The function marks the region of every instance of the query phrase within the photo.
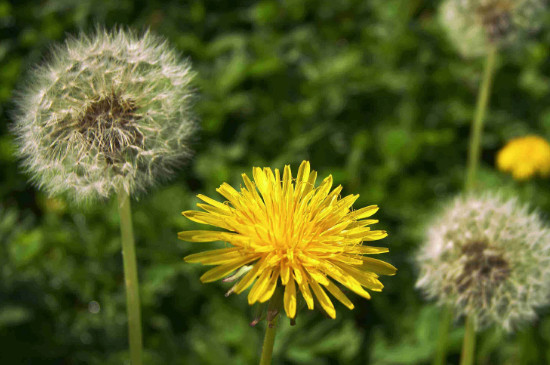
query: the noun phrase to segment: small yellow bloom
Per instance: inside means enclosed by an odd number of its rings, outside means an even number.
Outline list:
[[[511,173],[516,180],[526,180],[537,174],[544,177],[550,175],[550,146],[544,138],[534,135],[521,137],[510,140],[498,153],[497,158],[497,166],[502,171]]]
[[[388,236],[385,231],[371,230],[368,226],[379,222],[373,219],[364,219],[373,215],[378,209],[374,204],[354,211],[350,209],[359,195],[350,195],[340,199],[341,185],[332,190],[332,175],[325,178],[318,188],[314,188],[317,172],[310,169],[309,162],[303,161],[294,181],[289,165],[285,166],[282,178],[278,169],[253,167],[254,183],[246,174],[242,175],[245,185],[239,192],[225,182],[216,190],[229,201],[224,204],[202,195],[197,196],[207,204],[197,204],[203,211],[188,211],[181,213],[192,221],[222,228],[228,231],[182,231],[177,235],[182,240],[196,242],[226,241],[231,247],[189,255],[184,259],[188,262],[217,266],[201,276],[201,282],[211,282],[227,276],[245,265],[252,267],[231,290],[238,294],[252,286],[248,296],[249,304],[269,301],[278,285],[284,286],[284,308],[289,319],[296,316],[297,291],[301,292],[309,309],[314,309],[313,294],[322,308],[330,317],[335,318],[335,309],[326,292],[327,291],[351,310],[355,306],[334,282],[339,283],[362,297],[370,299],[370,295],[364,288],[380,292],[383,286],[378,279],[378,275],[394,275],[397,269],[386,262],[368,257],[363,255],[388,252],[387,248],[361,245],[365,241],[375,241]]]

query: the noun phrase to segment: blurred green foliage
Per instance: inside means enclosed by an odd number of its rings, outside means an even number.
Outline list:
[[[276,364],[428,364],[435,350],[439,310],[423,300],[414,287],[416,271],[411,261],[427,220],[442,203],[462,188],[469,127],[483,60],[464,61],[449,44],[436,17],[438,1],[406,0],[272,0],[250,1],[197,0],[82,0],[0,1],[0,261],[0,364],[122,364],[127,358],[125,303],[117,211],[114,201],[83,208],[61,199],[48,198],[28,183],[14,156],[15,141],[8,131],[16,87],[31,67],[46,58],[51,45],[80,30],[91,31],[97,25],[148,28],[167,38],[198,70],[196,113],[203,127],[194,144],[195,156],[172,181],[133,202],[141,287],[147,364],[254,364],[258,358],[264,325],[249,327],[254,311],[246,304],[246,295],[223,297],[228,285],[221,283],[203,285],[198,281],[204,267],[184,263],[181,258],[199,248],[176,239],[176,232],[193,227],[179,213],[195,206],[197,192],[215,196],[214,189],[225,181],[240,186],[240,174],[256,166],[282,167],[308,158],[323,177],[331,173],[346,193],[361,193],[357,206],[380,204],[379,227],[391,233],[383,242],[392,249],[384,258],[399,268],[397,276],[383,279],[386,288],[369,302],[354,296],[355,311],[339,305],[335,322],[317,312],[301,311],[295,327],[283,321],[275,347]],[[489,188],[499,187],[532,203],[547,217],[550,210],[550,182],[541,180],[519,184],[493,169],[495,153],[508,138],[533,132],[550,138],[549,76],[550,18],[546,26],[517,52],[500,54],[483,143],[482,185]],[[511,336],[492,329],[479,336],[477,364],[549,364],[550,318],[546,309],[535,324]],[[449,362],[457,364],[463,330],[458,322],[451,334]]]

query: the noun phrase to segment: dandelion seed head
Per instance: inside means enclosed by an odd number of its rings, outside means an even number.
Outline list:
[[[491,47],[501,47],[516,44],[527,35],[536,30],[541,26],[546,6],[546,0],[446,0],[442,5],[440,13],[440,21],[447,31],[448,36],[463,56],[468,57],[484,56]]]
[[[67,193],[77,201],[83,201],[107,197],[120,190],[133,194],[145,191],[158,181],[168,178],[176,167],[190,155],[189,142],[195,127],[190,111],[192,92],[190,85],[193,75],[188,62],[180,60],[178,54],[161,38],[147,32],[140,36],[134,32],[121,29],[110,32],[100,29],[90,36],[82,34],[52,49],[50,62],[36,68],[31,74],[26,85],[19,93],[13,128],[18,140],[20,157],[35,183],[52,195]]]
[[[543,223],[537,214],[529,212],[528,207],[520,205],[515,199],[507,200],[497,195],[488,194],[480,196],[471,195],[458,197],[445,208],[441,216],[432,223],[427,233],[427,237],[416,258],[420,274],[416,285],[431,299],[436,299],[439,304],[450,306],[458,316],[468,315],[474,318],[478,330],[494,324],[499,325],[509,331],[536,318],[536,308],[547,304],[549,300],[550,290],[546,279],[550,273],[550,231]]]
[[[185,261],[217,266],[200,277],[203,282],[209,282],[228,277],[226,281],[239,281],[227,292],[239,294],[251,286],[248,296],[249,304],[266,302],[272,297],[277,286],[284,287],[284,308],[288,318],[295,318],[297,311],[297,292],[301,293],[309,309],[314,309],[314,295],[324,312],[332,318],[336,317],[336,311],[326,291],[350,309],[355,307],[336,283],[369,300],[371,295],[365,290],[381,291],[383,286],[378,279],[379,275],[393,275],[397,270],[388,263],[364,255],[388,252],[387,248],[362,245],[363,242],[382,239],[388,234],[383,230],[371,230],[369,226],[379,222],[369,218],[379,209],[376,205],[355,210],[351,208],[358,195],[350,195],[340,199],[341,185],[332,190],[332,176],[325,178],[319,187],[315,187],[317,172],[310,169],[310,162],[304,161],[300,166],[296,180],[292,178],[290,166],[285,166],[282,176],[278,170],[253,168],[254,182],[243,173],[244,186],[239,192],[224,182],[217,191],[227,199],[227,205],[202,195],[197,196],[205,203],[197,204],[203,211],[187,211],[183,213],[189,220],[222,228],[226,231],[181,231],[178,236],[182,240],[196,242],[225,241],[230,247],[194,254],[186,257]]]

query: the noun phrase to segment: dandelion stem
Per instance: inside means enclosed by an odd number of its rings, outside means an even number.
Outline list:
[[[480,159],[481,141],[485,112],[488,105],[496,55],[496,47],[489,48],[484,70],[483,79],[479,91],[474,119],[471,127],[470,142],[468,153],[467,171],[466,175],[465,188],[466,191],[471,191],[475,188],[476,182],[476,175]],[[469,316],[466,321],[465,333],[461,358],[461,365],[471,365],[473,361],[473,356],[475,345],[475,332],[472,320]]]
[[[122,190],[118,195],[118,199],[120,219],[122,247],[122,249],[126,290],[128,325],[131,365],[142,365],[142,345],[141,322],[139,292],[139,288],[135,250],[135,243],[133,233],[131,210],[129,195]]]
[[[443,312],[440,314],[440,319],[438,331],[438,340],[435,357],[432,365],[444,365],[446,362],[446,354],[447,350],[449,333],[451,325],[452,319],[453,314],[451,308],[447,306],[443,308]]]
[[[276,318],[268,324],[265,335],[263,345],[260,363],[260,365],[271,365],[272,354],[274,343],[276,331]]]
[[[475,331],[474,320],[470,315],[466,319],[464,339],[463,344],[460,365],[472,365],[473,363],[475,347]]]
[[[260,361],[260,365],[270,365],[271,363],[275,337],[276,333],[277,315],[281,308],[282,290],[279,286],[275,292],[269,302],[268,307],[268,314],[266,331],[263,344],[261,357]]]
[[[476,175],[480,158],[480,153],[481,137],[485,113],[488,104],[496,56],[496,47],[492,46],[489,50],[486,60],[482,83],[479,90],[475,114],[470,133],[470,142],[468,154],[467,171],[465,186],[466,191],[470,191],[475,187],[476,181]]]

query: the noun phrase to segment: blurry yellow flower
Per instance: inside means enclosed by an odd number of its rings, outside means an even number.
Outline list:
[[[179,232],[178,237],[183,240],[197,242],[224,241],[230,243],[231,247],[186,256],[185,261],[217,266],[203,274],[200,281],[211,282],[227,276],[245,265],[252,267],[230,291],[240,293],[252,285],[248,298],[249,304],[269,301],[279,283],[284,286],[284,308],[289,319],[296,316],[297,291],[300,291],[309,309],[315,308],[312,291],[322,308],[330,317],[335,318],[335,309],[325,290],[350,309],[355,307],[335,283],[339,283],[368,300],[370,295],[364,288],[380,292],[383,286],[378,279],[378,274],[395,275],[396,268],[383,261],[362,255],[388,252],[388,248],[365,246],[361,242],[378,240],[387,236],[386,231],[372,230],[367,226],[379,222],[369,218],[379,209],[374,204],[354,211],[350,209],[359,195],[350,195],[340,199],[341,185],[332,190],[332,176],[326,177],[318,188],[313,187],[318,173],[310,169],[310,162],[304,161],[300,166],[296,180],[292,178],[290,167],[285,166],[282,178],[278,169],[253,168],[254,183],[246,174],[242,174],[245,185],[239,192],[225,182],[216,190],[229,201],[224,204],[202,195],[197,196],[207,204],[197,204],[206,212],[188,211],[181,213],[192,221],[222,228],[228,231],[193,231]]]
[[[497,158],[497,166],[501,171],[510,172],[516,180],[525,180],[530,178],[537,174],[541,176],[546,176],[550,175],[550,146],[544,138],[533,135],[521,137],[510,140],[498,153]]]

